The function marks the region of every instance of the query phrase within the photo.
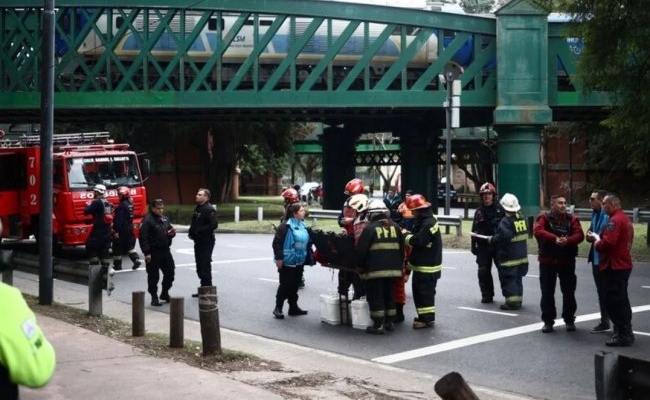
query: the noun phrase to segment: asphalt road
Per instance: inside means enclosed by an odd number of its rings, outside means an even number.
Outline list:
[[[524,306],[520,311],[502,312],[498,306],[504,299],[498,294],[494,304],[481,304],[474,258],[467,250],[445,250],[443,260],[443,271],[436,298],[437,316],[435,329],[413,331],[410,322],[416,316],[408,284],[407,291],[406,321],[393,332],[382,336],[367,335],[364,331],[345,326],[322,323],[320,317],[320,294],[336,293],[337,271],[317,265],[306,270],[306,287],[300,291],[299,307],[309,311],[308,316],[274,319],[272,314],[277,286],[277,272],[272,260],[271,235],[257,234],[218,234],[213,259],[213,282],[217,287],[221,327],[294,343],[310,347],[441,376],[451,371],[458,371],[471,383],[542,399],[595,399],[594,378],[594,354],[612,350],[603,344],[609,335],[588,332],[599,320],[596,294],[590,267],[583,258],[578,261],[577,316],[577,332],[566,332],[561,320],[556,322],[556,331],[550,335],[541,333],[539,302],[540,297],[537,263],[532,256],[528,276],[524,278]],[[615,350],[632,357],[650,358],[650,264],[637,264],[632,274],[629,287],[630,298],[634,310],[633,323],[637,341],[634,347]],[[192,243],[185,234],[179,234],[174,241],[173,248],[176,265],[176,279],[170,295],[185,297],[185,317],[198,320],[198,300],[190,297],[198,285],[194,264]],[[130,262],[125,259],[126,270],[116,274],[113,297],[130,304],[132,291],[146,289],[146,276],[144,270],[129,271]],[[561,306],[561,296],[558,284],[555,303]],[[158,308],[167,313],[169,305]],[[493,270],[498,293],[498,278]]]

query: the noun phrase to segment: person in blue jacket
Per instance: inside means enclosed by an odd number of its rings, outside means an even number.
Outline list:
[[[288,315],[293,316],[307,315],[307,311],[301,309],[298,305],[298,291],[305,264],[313,265],[313,261],[308,258],[310,251],[311,242],[308,231],[304,223],[305,209],[301,203],[294,203],[287,207],[285,222],[277,228],[272,244],[275,262],[279,275],[279,284],[276,295],[276,305],[273,311],[274,318],[284,319],[283,309],[284,301],[288,300],[289,308]]]

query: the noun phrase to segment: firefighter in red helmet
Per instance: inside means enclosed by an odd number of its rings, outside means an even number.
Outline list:
[[[442,239],[438,223],[433,214],[433,210],[430,204],[422,194],[414,194],[406,199],[406,206],[413,212],[415,220],[412,232],[406,232],[404,236],[404,244],[411,247],[411,252],[408,258],[407,267],[413,273],[412,282],[412,288],[413,298],[418,316],[414,319],[413,329],[430,328],[434,326],[436,309],[435,304],[435,298],[437,281],[440,277],[442,268]]]
[[[504,208],[496,201],[497,193],[495,187],[492,183],[485,183],[479,188],[480,204],[475,212],[471,231],[477,234],[488,236],[494,235],[500,219],[505,215]],[[494,295],[494,286],[492,274],[492,264],[497,265],[496,245],[472,236],[471,239],[471,252],[476,256],[476,260],[478,267],[478,281],[481,293],[481,303],[492,303]]]

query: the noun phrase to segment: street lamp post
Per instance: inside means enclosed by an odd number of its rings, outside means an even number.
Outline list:
[[[569,139],[569,157],[568,161],[569,177],[569,205],[573,205],[573,154],[572,156],[573,150],[573,146],[575,143],[576,139],[577,138],[573,137]]]
[[[462,67],[455,63],[447,63],[444,69],[444,76],[446,84],[446,92],[447,96],[444,105],[446,109],[446,146],[445,157],[446,161],[445,166],[445,200],[444,215],[449,215],[451,202],[450,194],[451,168],[451,128],[459,127],[460,86],[459,78],[463,71]]]

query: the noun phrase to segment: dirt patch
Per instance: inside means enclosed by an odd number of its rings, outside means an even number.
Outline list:
[[[330,399],[334,398],[359,400],[364,399],[390,400],[397,399],[422,399],[427,398],[423,393],[417,392],[406,393],[379,386],[365,380],[336,376],[326,373],[294,371],[286,368],[278,362],[262,359],[251,354],[223,349],[222,354],[203,357],[201,342],[185,340],[183,348],[169,348],[169,335],[148,333],[141,337],[133,337],[131,324],[106,316],[92,316],[83,310],[60,304],[40,305],[36,297],[25,295],[26,301],[35,313],[57,319],[128,344],[140,349],[146,355],[182,362],[192,366],[217,373],[225,373],[234,379],[255,386],[264,388],[288,399]]]

